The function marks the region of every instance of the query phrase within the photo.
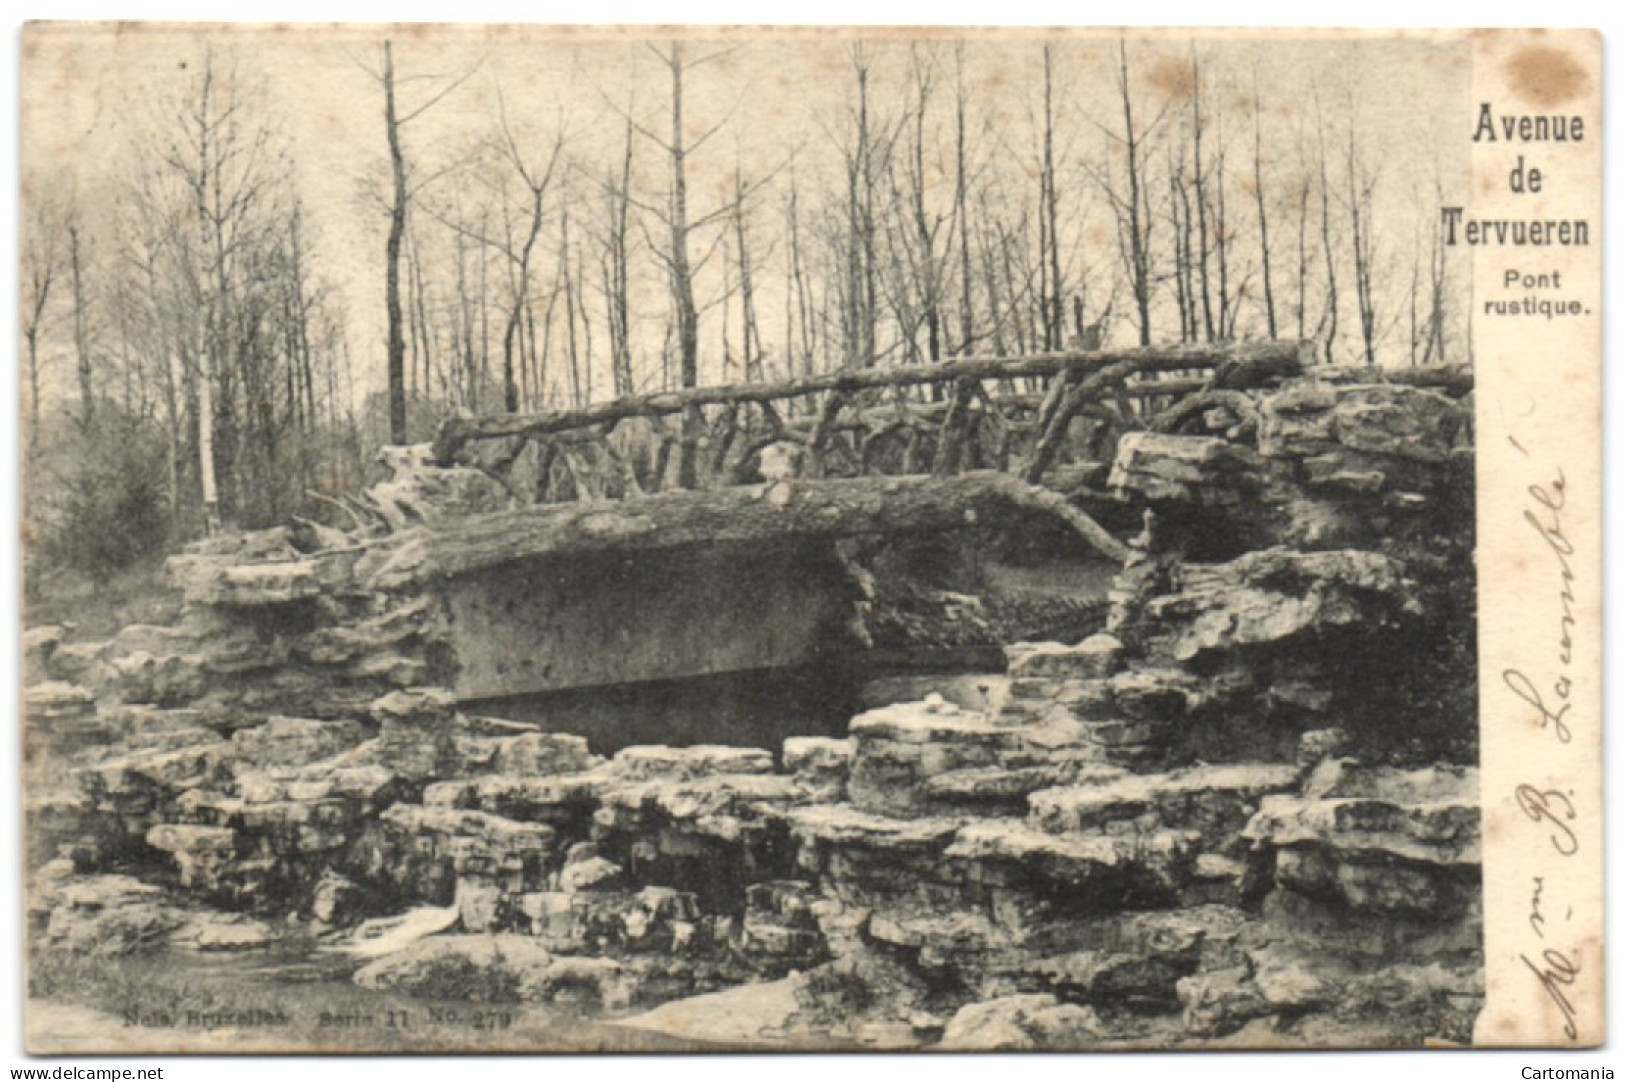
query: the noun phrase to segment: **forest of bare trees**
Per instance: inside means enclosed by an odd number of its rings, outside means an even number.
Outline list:
[[[766,40],[620,42],[572,66],[568,94],[541,88],[495,46],[451,53],[405,40],[355,40],[321,55],[346,88],[347,161],[305,159],[311,125],[249,46],[172,39],[168,75],[132,92],[95,168],[37,157],[26,162],[21,324],[30,528],[38,556],[97,574],[224,525],[255,526],[321,510],[330,497],[362,480],[379,443],[424,441],[446,415],[552,410],[660,388],[808,375],[835,369],[1129,344],[1306,337],[1329,362],[1398,365],[1467,360],[1465,279],[1438,236],[1436,195],[1458,179],[1425,153],[1393,154],[1392,111],[1378,115],[1343,69],[1262,67],[1255,46],[1212,41],[1027,40],[986,56],[982,45],[946,39],[821,42],[816,86],[763,78],[778,57],[807,50]],[[326,169],[348,176],[349,197],[312,199],[310,176]]]

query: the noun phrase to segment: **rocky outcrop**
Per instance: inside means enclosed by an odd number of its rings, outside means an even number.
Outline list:
[[[28,798],[36,855],[35,944],[43,950],[124,952],[161,944],[249,950],[283,928],[346,942],[359,955],[393,946],[364,920],[418,906],[432,934],[371,960],[355,977],[362,986],[430,997],[567,1004],[718,1039],[990,1050],[1137,1046],[1203,1042],[1399,1044],[1466,1039],[1483,995],[1471,592],[1470,433],[1462,404],[1437,391],[1334,377],[1244,393],[1119,440],[1110,483],[1145,512],[1145,528],[1115,581],[1104,627],[1077,642],[1011,644],[1005,683],[983,709],[932,696],[859,714],[843,739],[792,736],[778,749],[638,746],[600,757],[580,737],[460,712],[438,652],[444,611],[427,595],[374,589],[389,549],[317,545],[293,529],[208,541],[177,560],[189,607],[176,628],[130,628],[106,644],[76,644],[44,628],[28,636],[30,736],[73,768]],[[430,479],[418,464],[370,512],[407,521],[487,507],[496,496],[471,475]]]

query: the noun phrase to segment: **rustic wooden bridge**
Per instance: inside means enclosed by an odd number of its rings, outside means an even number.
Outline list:
[[[1315,343],[1266,341],[1055,353],[1015,358],[965,358],[930,364],[847,369],[779,382],[754,382],[629,396],[570,410],[448,419],[431,448],[435,464],[478,468],[505,485],[517,509],[440,531],[425,543],[433,552],[423,569],[452,576],[535,554],[617,551],[951,528],[1015,507],[1060,518],[1105,557],[1121,560],[1127,551],[1070,497],[1099,489],[1120,437],[1131,431],[1180,432],[1220,409],[1244,432],[1259,422],[1249,390],[1303,374],[1314,365]],[[1472,373],[1458,366],[1408,369],[1316,369],[1333,378],[1400,382],[1466,390]]]
[[[439,465],[474,464],[514,487],[515,466],[534,453],[527,488],[513,493],[525,504],[638,497],[673,490],[713,489],[790,475],[812,480],[894,475],[950,476],[993,469],[1040,485],[1052,467],[1085,456],[1099,462],[1123,431],[1171,426],[1201,409],[1230,402],[1236,389],[1297,374],[1312,358],[1311,343],[1265,342],[1059,353],[1016,358],[972,358],[888,368],[856,368],[777,382],[743,383],[625,397],[573,410],[449,419],[433,444]]]
[[[441,532],[428,541],[436,574],[459,575],[533,555],[683,547],[950,528],[1020,507],[1061,519],[1108,559],[1123,559],[1125,547],[1065,496],[1081,471],[1098,473],[1109,463],[1121,434],[1138,429],[1171,430],[1210,407],[1228,406],[1245,415],[1251,408],[1242,389],[1298,375],[1313,358],[1312,342],[1263,342],[1045,354],[1015,358],[963,358],[934,364],[850,369],[779,382],[734,384],[625,397],[572,410],[448,419],[432,446],[436,464],[476,467],[505,484],[520,509]]]
[[[476,698],[635,680],[658,680],[801,665],[831,649],[854,612],[853,578],[836,541],[861,536],[933,535],[1036,515],[1065,524],[1104,560],[1122,562],[1130,549],[1089,512],[1104,509],[1106,471],[1120,438],[1131,431],[1206,431],[1216,420],[1241,435],[1258,423],[1256,397],[1246,392],[1302,374],[1313,362],[1313,343],[1262,342],[968,359],[899,367],[850,369],[778,382],[706,387],[627,397],[563,411],[450,419],[431,448],[437,465],[475,468],[500,481],[511,497],[511,509],[437,523],[398,548],[376,583],[384,588],[412,583],[442,591],[449,600],[460,695]],[[1372,370],[1354,377],[1425,382],[1450,374]]]

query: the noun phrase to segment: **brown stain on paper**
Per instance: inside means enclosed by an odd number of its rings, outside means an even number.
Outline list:
[[[1147,76],[1147,81],[1162,97],[1176,101],[1185,101],[1192,96],[1196,88],[1195,75],[1189,62],[1185,60],[1166,57],[1156,61]]]
[[[1513,92],[1525,100],[1539,107],[1552,108],[1564,105],[1580,95],[1588,87],[1588,76],[1583,66],[1565,50],[1546,45],[1531,45],[1518,50],[1505,62],[1504,69]]]

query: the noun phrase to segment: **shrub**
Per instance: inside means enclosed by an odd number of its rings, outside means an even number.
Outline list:
[[[113,416],[93,431],[78,436],[52,456],[56,467],[39,479],[30,510],[35,522],[44,556],[52,563],[102,582],[124,569],[163,550],[168,538],[166,470],[163,449],[132,424]]]

